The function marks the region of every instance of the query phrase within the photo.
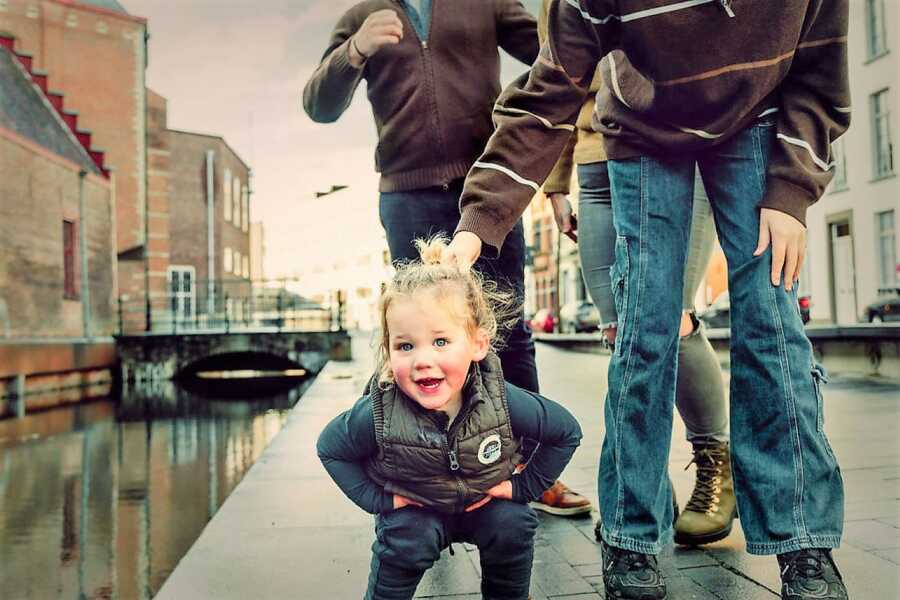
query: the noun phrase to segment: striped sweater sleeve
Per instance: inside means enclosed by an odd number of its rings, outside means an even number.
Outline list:
[[[338,21],[333,31],[326,50],[319,65],[306,84],[303,91],[303,108],[313,121],[326,123],[335,122],[349,106],[355,91],[363,77],[365,65],[360,68],[353,67],[349,59],[349,40],[361,26],[361,22],[355,11],[349,11]]]
[[[574,165],[573,154],[577,139],[577,133],[573,132],[559,157],[557,162],[543,184],[543,189],[546,194],[559,193],[569,194],[570,189],[570,181]],[[544,45],[547,41],[548,35],[548,18],[550,6],[558,0],[543,0],[541,10],[538,16],[538,32],[540,44]]]
[[[791,215],[805,225],[806,209],[820,198],[833,175],[831,144],[846,131],[850,122],[850,100],[847,46],[848,24],[848,0],[824,0],[810,3],[802,36],[789,71],[779,88],[780,98],[777,139],[770,158],[766,194],[760,203],[761,207],[774,209]]]
[[[607,16],[614,14],[615,2],[611,0],[560,0],[551,7],[548,17],[548,43],[544,44],[531,70],[515,81],[502,93],[495,106],[493,115],[496,128],[483,153],[469,171],[460,200],[461,217],[457,230],[474,232],[484,243],[483,253],[487,256],[497,256],[506,236],[519,218],[553,167],[567,141],[571,138],[579,111],[586,97],[599,58],[617,45],[618,21]]]

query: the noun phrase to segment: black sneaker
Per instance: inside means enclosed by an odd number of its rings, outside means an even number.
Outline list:
[[[665,600],[667,596],[665,581],[658,568],[656,557],[648,554],[644,554],[613,547],[601,540],[601,545],[603,557],[603,579],[606,591],[606,598],[613,600]]]
[[[781,594],[782,600],[848,600],[848,593],[829,549],[812,548],[777,555],[777,559],[780,566],[782,583]]]

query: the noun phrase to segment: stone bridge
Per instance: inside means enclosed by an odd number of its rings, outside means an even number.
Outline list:
[[[121,369],[120,373],[123,383],[160,381],[189,376],[199,371],[244,369],[267,370],[303,369],[312,374],[318,373],[329,360],[350,360],[350,335],[345,331],[305,332],[238,331],[234,332],[197,332],[193,333],[128,335],[116,337],[116,348]]]

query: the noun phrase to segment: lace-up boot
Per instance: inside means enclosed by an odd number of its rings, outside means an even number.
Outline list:
[[[694,456],[688,467],[692,464],[696,465],[696,477],[695,486],[691,497],[675,524],[675,542],[684,545],[700,545],[709,543],[725,538],[731,532],[733,521],[736,516],[736,505],[731,468],[729,444],[720,442],[693,443]]]
[[[613,547],[601,540],[603,560],[603,579],[607,598],[611,600],[665,600],[667,596],[665,581],[659,570],[655,556]]]
[[[777,557],[781,572],[782,587],[781,592],[781,600],[848,600],[848,594],[840,573],[834,561],[830,549],[815,548],[780,554]]]

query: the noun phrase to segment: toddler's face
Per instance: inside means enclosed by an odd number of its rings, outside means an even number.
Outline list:
[[[447,306],[453,299],[443,300],[430,293],[419,293],[410,298],[398,298],[390,304],[386,314],[386,320],[389,334],[390,364],[396,384],[412,399],[424,408],[446,412],[453,418],[461,406],[462,391],[471,362],[484,359],[489,347],[489,340],[485,332],[480,330],[471,336],[467,330],[466,323],[459,317],[464,314],[465,307]]]

